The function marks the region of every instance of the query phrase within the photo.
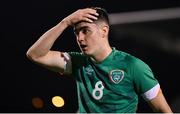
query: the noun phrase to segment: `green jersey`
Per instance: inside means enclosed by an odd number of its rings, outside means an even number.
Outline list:
[[[104,59],[101,63],[97,63],[93,62],[90,58],[86,56],[81,53],[75,52],[69,52],[68,54],[70,55],[72,63],[72,74],[75,78],[77,83],[79,110],[80,113],[84,113],[91,112],[96,113],[100,112],[115,113],[136,112],[136,108],[138,103],[138,94],[142,94],[146,92],[159,83],[154,77],[152,72],[148,65],[139,59],[131,55],[124,52],[113,49],[110,55]]]

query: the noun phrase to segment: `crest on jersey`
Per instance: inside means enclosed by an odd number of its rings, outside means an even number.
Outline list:
[[[109,75],[110,79],[113,83],[118,84],[120,82],[121,82],[124,77],[124,71],[122,70],[113,70],[111,71],[110,71]]]

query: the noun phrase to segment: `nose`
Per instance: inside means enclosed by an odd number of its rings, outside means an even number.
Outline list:
[[[84,41],[84,39],[85,35],[83,33],[79,32],[79,35],[78,33],[77,38],[78,42],[80,42]]]

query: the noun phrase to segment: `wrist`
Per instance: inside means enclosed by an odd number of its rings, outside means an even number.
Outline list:
[[[59,23],[61,23],[65,26],[67,26],[65,27],[71,26],[70,20],[69,22],[68,19],[64,18],[66,19],[64,19]]]

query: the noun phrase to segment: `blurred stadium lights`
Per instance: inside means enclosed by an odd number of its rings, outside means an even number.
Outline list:
[[[122,13],[113,13],[109,15],[110,21],[110,25],[111,23],[113,33],[116,41],[121,40],[125,38],[129,38],[129,39],[134,41],[134,40],[143,44],[144,45],[149,46],[153,48],[159,49],[166,52],[180,55],[180,31],[179,27],[180,21],[180,7],[175,7],[177,8],[171,8],[161,9],[151,10],[137,11]]]
[[[167,19],[171,19],[180,18],[180,7],[176,7],[178,8],[170,8],[154,10],[140,11],[131,12],[121,13],[113,13],[109,15],[110,23],[112,25],[121,24],[130,23],[139,22],[154,21]]]

